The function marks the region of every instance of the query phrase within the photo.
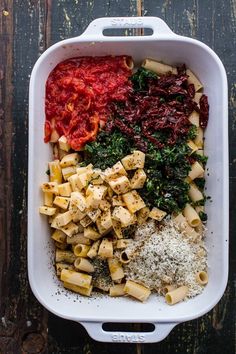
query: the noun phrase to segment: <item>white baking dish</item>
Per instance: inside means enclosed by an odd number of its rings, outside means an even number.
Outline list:
[[[62,41],[47,49],[38,60],[33,69],[30,82],[29,103],[29,169],[28,192],[28,268],[30,284],[34,294],[37,298],[48,310],[61,317],[80,322],[87,330],[91,337],[99,341],[140,342],[156,342],[165,338],[174,326],[181,322],[190,320],[201,316],[213,308],[223,295],[227,283],[228,271],[228,151],[227,80],[224,68],[220,60],[214,52],[204,44],[196,40],[174,34],[170,29],[161,19],[153,17],[131,18],[101,18],[92,22],[81,36]],[[212,197],[212,202],[207,203],[208,223],[208,229],[206,242],[209,253],[208,259],[209,267],[209,283],[202,294],[188,301],[172,306],[168,306],[163,299],[154,295],[144,304],[132,300],[128,298],[110,298],[104,295],[89,299],[63,290],[62,286],[55,276],[53,266],[53,249],[49,239],[49,229],[45,218],[39,215],[38,208],[42,203],[42,197],[39,186],[46,179],[47,162],[51,160],[52,155],[51,146],[43,142],[44,133],[43,128],[45,115],[44,111],[45,83],[50,72],[58,63],[70,57],[83,56],[99,56],[111,54],[117,55],[124,54],[131,55],[138,64],[146,57],[154,58],[170,64],[184,63],[194,71],[203,83],[205,92],[208,96],[210,105],[210,118],[206,133],[206,152],[209,156],[208,164],[209,174],[207,178],[207,194]],[[146,322],[155,324],[155,331],[148,333],[105,332],[102,328],[103,322]],[[152,36],[118,37],[107,37],[103,35],[103,30],[107,28],[151,28],[153,32]]]

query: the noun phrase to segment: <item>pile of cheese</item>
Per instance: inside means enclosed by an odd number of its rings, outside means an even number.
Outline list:
[[[199,284],[196,279],[196,273],[200,271],[205,271],[207,267],[207,254],[203,240],[194,243],[188,238],[184,237],[183,233],[179,232],[173,221],[167,219],[158,229],[150,219],[148,222],[138,227],[135,234],[135,238],[134,242],[129,244],[125,251],[130,255],[131,261],[125,265],[124,270],[127,279],[146,285],[151,289],[159,291],[167,285],[173,285],[177,287],[184,285],[188,287],[188,297],[193,297],[202,292],[204,285]]]
[[[149,217],[159,221],[165,217],[166,213],[159,209],[154,207],[151,212],[137,191],[143,187],[147,177],[144,170],[145,156],[143,152],[136,150],[131,154],[126,156],[120,161],[113,166],[103,171],[92,166],[91,164],[81,167],[80,162],[81,158],[78,153],[69,153],[64,155],[61,160],[55,160],[49,163],[50,181],[42,184],[41,188],[44,193],[44,205],[39,208],[40,213],[50,216],[49,220],[52,228],[61,229],[69,238],[79,232],[79,226],[83,225],[84,231],[84,237],[94,241],[111,232],[118,238],[123,238],[122,229],[136,223],[141,224],[145,222]],[[133,175],[129,178],[127,171]]]

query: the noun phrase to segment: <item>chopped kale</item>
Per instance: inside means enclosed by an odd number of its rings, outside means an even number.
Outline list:
[[[187,140],[194,140],[196,137],[198,133],[198,131],[197,126],[196,126],[193,124],[192,124],[188,131],[187,138]]]
[[[79,167],[85,167],[86,166],[86,162],[84,161],[83,161],[79,163]]]
[[[111,134],[105,132],[101,132],[96,139],[97,140],[85,145],[85,160],[86,164],[91,163],[97,168],[105,169],[114,165],[117,161],[121,159],[130,152],[130,143],[127,139],[122,133],[116,131]]]
[[[135,91],[139,91],[146,90],[147,88],[147,83],[148,79],[156,79],[157,77],[157,75],[153,72],[148,70],[141,67],[141,68],[138,69],[135,74],[132,75],[131,80]]]
[[[208,158],[207,156],[203,156],[196,153],[193,153],[192,156],[195,160],[203,164],[204,169],[207,162]]]
[[[204,195],[204,198],[196,202],[193,202],[192,204],[194,207],[199,206],[204,206],[205,204],[206,197]]]
[[[205,178],[196,178],[194,181],[198,188],[202,191],[204,190],[205,184]]]
[[[199,216],[202,221],[205,222],[207,221],[207,214],[201,211],[200,213],[199,211]]]
[[[145,161],[145,171],[148,177],[143,189],[140,192],[143,198],[148,205],[153,205],[170,213],[174,211],[178,211],[184,208],[185,204],[189,201],[188,192],[189,188],[189,184],[184,181],[191,169],[191,165],[187,159],[189,152],[189,148],[186,143],[173,146],[167,146],[160,150],[154,147],[154,145],[149,145],[149,149]]]
[[[176,101],[181,102],[182,103],[184,99],[184,96],[183,95],[180,95],[176,96]]]

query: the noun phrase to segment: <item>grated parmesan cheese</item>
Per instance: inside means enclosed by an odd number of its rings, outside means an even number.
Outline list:
[[[126,264],[124,269],[127,279],[135,281],[150,287],[150,289],[157,290],[168,284],[179,286],[186,285],[189,290],[187,296],[192,297],[202,292],[204,286],[198,284],[195,278],[197,272],[206,270],[207,266],[206,252],[202,241],[195,243],[190,242],[182,233],[178,231],[171,220],[168,220],[163,226],[155,227],[153,222],[148,222],[137,229],[134,242],[125,249],[132,254],[130,263]]]

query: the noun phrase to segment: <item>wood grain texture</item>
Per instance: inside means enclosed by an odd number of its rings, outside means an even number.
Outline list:
[[[236,207],[236,76],[235,68],[236,56],[235,50],[236,38],[236,0],[182,0],[47,0],[0,0],[0,176],[0,353],[66,353],[100,354],[133,353],[141,354],[162,353],[198,353],[235,353],[235,316],[236,310],[235,291],[236,241],[235,237],[236,227],[235,211]],[[230,271],[228,287],[220,303],[209,313],[197,320],[182,324],[176,327],[162,343],[141,345],[129,344],[125,345],[100,343],[93,341],[80,324],[61,319],[47,312],[37,301],[32,294],[28,284],[26,254],[26,240],[27,236],[26,223],[27,217],[26,208],[27,186],[27,145],[28,91],[29,75],[36,60],[47,47],[59,40],[81,34],[86,27],[94,18],[106,16],[133,16],[137,15],[162,17],[176,33],[196,38],[211,46],[222,59],[227,71],[229,82],[229,114],[230,166]],[[141,327],[136,325],[136,330]]]

